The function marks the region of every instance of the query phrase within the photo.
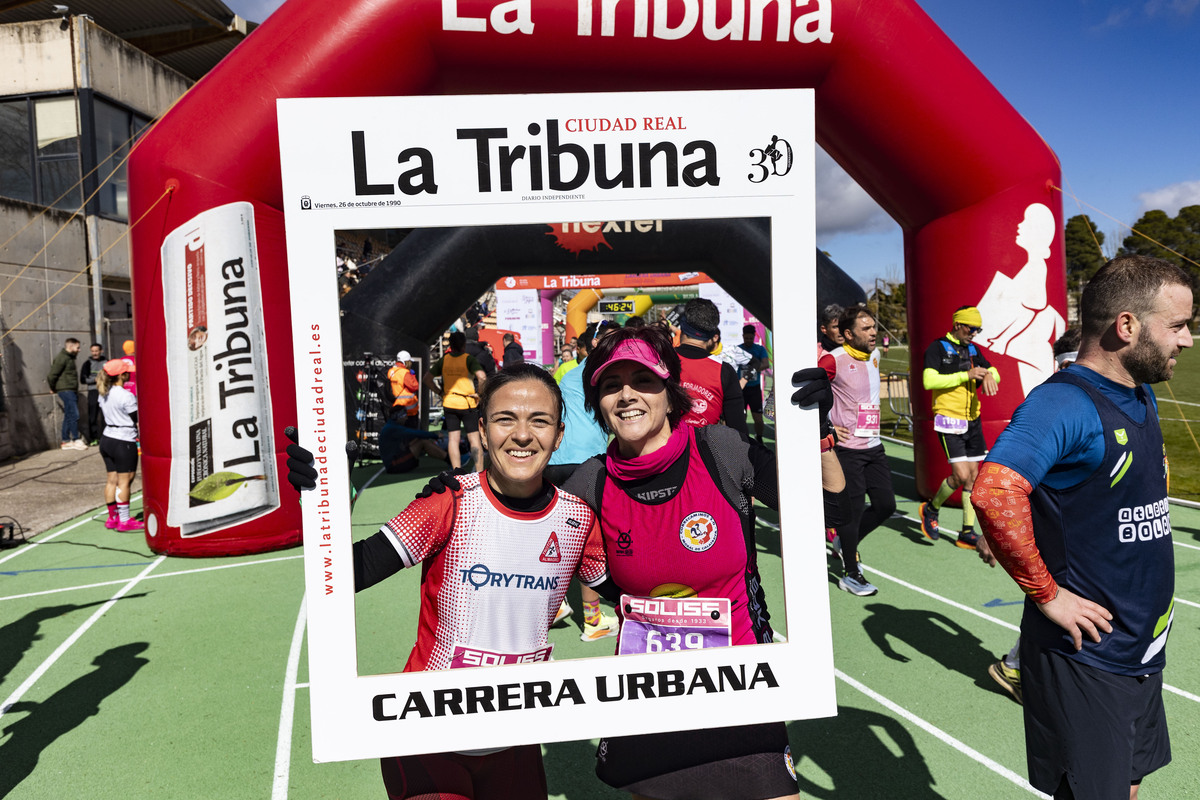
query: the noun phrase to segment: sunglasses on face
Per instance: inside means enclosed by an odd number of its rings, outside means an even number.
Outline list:
[[[982,327],[972,326],[965,326],[969,334],[977,334],[982,331]]]

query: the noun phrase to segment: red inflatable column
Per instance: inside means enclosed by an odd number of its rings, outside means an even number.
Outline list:
[[[1001,375],[999,394],[981,398],[984,437],[990,448],[1028,392],[1053,372],[1052,344],[1065,328],[1066,292],[1063,261],[1061,195],[1055,190],[1058,174],[1026,182],[977,204],[934,221],[906,236],[907,294],[911,366],[912,401],[915,423],[917,489],[922,497],[930,497],[951,471],[933,427],[930,392],[923,389],[924,352],[931,343],[951,330],[953,312],[964,304],[980,307],[984,328],[973,340]]]

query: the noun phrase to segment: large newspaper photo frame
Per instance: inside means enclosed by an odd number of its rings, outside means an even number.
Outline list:
[[[811,89],[734,91],[279,100],[278,111],[300,437],[318,459],[318,488],[304,496],[303,511],[313,758],[334,761],[827,716],[836,713],[826,567],[819,519],[822,502],[816,412],[787,404],[792,370],[812,364],[815,298],[814,99]],[[333,235],[336,230],[521,224],[626,219],[720,219],[733,217],[770,218],[775,355],[778,363],[777,441],[784,597],[768,597],[769,606],[789,609],[787,639],[769,644],[438,671],[359,676],[357,671],[349,487]],[[614,172],[621,158],[644,161],[606,182],[589,163],[599,152]],[[641,691],[612,691],[627,682]]]

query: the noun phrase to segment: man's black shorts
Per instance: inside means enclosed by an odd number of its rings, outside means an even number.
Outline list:
[[[938,433],[945,453],[950,463],[965,461],[983,461],[987,453],[987,449],[982,431],[982,424],[979,418],[969,422],[966,434],[954,434]]]
[[[99,448],[107,472],[126,473],[136,472],[138,461],[138,446],[136,442],[117,439],[107,436],[101,436]]]
[[[479,426],[479,409],[454,409],[444,408],[444,418],[443,427],[445,431],[452,432],[464,429],[468,434],[478,432]]]
[[[747,407],[752,413],[761,414],[763,410],[763,398],[761,385],[748,385],[743,388],[743,396]]]
[[[1110,673],[1034,645],[1021,637],[1020,656],[1029,781],[1035,788],[1058,797],[1093,798],[1127,798],[1130,786],[1172,760],[1162,697],[1162,672],[1141,676],[1127,676]]]

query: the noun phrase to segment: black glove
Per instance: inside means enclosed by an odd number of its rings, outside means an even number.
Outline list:
[[[457,490],[461,489],[461,484],[456,476],[470,474],[473,470],[467,467],[460,467],[455,469],[444,471],[431,478],[416,496],[418,498],[427,498],[434,494],[444,493],[446,489]]]
[[[812,367],[795,372],[792,377],[792,387],[799,387],[791,398],[792,404],[805,408],[817,407],[820,418],[820,436],[824,438],[834,431],[828,417],[834,400],[827,372],[822,367]]]
[[[298,444],[298,430],[293,426],[287,426],[284,430],[284,434],[292,443],[287,446],[286,451],[288,458],[286,463],[288,468],[287,480],[298,492],[314,489],[316,485],[317,471],[314,465],[314,458],[312,453]]]

